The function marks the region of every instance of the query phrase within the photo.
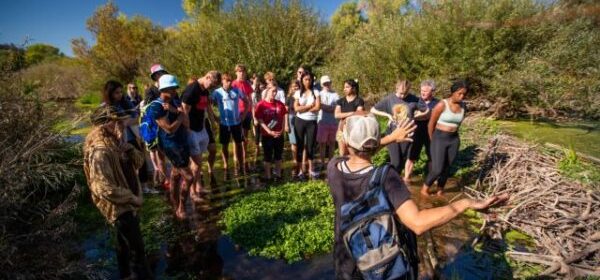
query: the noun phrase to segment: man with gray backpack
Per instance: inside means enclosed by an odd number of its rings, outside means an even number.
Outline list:
[[[336,279],[418,279],[418,260],[416,240],[415,236],[448,222],[467,209],[482,210],[507,200],[509,196],[494,196],[484,200],[462,199],[445,206],[430,209],[420,210],[411,199],[411,194],[397,172],[387,172],[390,168],[388,164],[377,167],[373,166],[371,158],[380,147],[394,142],[411,141],[406,135],[415,129],[413,124],[406,121],[398,125],[397,129],[387,136],[381,139],[377,120],[372,115],[349,117],[346,121],[343,138],[349,149],[349,156],[332,159],[328,165],[328,183],[335,207],[334,256]]]

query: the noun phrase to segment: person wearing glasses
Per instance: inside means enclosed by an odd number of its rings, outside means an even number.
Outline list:
[[[139,112],[139,104],[141,103],[142,99],[142,98],[138,91],[138,87],[133,83],[129,83],[127,86],[127,94],[125,97],[127,101],[137,108],[138,114]]]

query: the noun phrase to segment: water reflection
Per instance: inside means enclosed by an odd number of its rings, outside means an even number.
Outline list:
[[[173,232],[183,232],[169,241],[164,241],[154,263],[154,272],[158,279],[334,279],[333,258],[331,254],[318,256],[289,265],[283,260],[275,260],[249,256],[247,252],[235,245],[228,237],[221,234],[221,226],[222,211],[235,200],[252,192],[263,190],[267,187],[274,187],[273,183],[261,182],[258,175],[227,177],[221,172],[209,177],[203,178],[207,191],[199,200],[188,199],[187,208],[188,218],[175,224],[182,229]],[[510,269],[495,270],[499,260],[490,259],[490,254],[482,254],[465,245],[474,237],[466,218],[459,218],[442,227],[434,229],[431,233],[419,237],[419,252],[422,257],[420,268],[421,279],[431,279],[438,277],[453,279],[474,279],[478,277],[488,278],[510,273]],[[418,193],[421,182],[414,182],[410,188],[411,192],[416,194],[413,198],[422,209],[447,204],[449,200],[460,193],[457,180],[449,180],[448,185],[448,192],[442,197],[421,198]],[[439,261],[437,271],[432,268],[427,258],[431,251]],[[105,247],[112,251],[109,245],[93,242],[86,251],[95,252],[94,246]],[[119,277],[116,271],[109,266],[104,269],[113,278]],[[92,257],[86,259],[91,263],[97,261]],[[169,201],[166,193],[164,200]],[[286,178],[282,183],[290,179]]]

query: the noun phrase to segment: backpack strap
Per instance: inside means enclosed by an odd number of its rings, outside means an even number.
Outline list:
[[[384,164],[384,165],[377,167],[374,172],[369,182],[369,189],[372,189],[378,186],[380,186],[385,179],[389,170],[390,166],[389,164]]]

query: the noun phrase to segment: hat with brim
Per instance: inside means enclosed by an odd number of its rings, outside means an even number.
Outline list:
[[[179,87],[179,84],[176,77],[174,75],[166,74],[159,78],[158,85],[160,91],[162,91]]]
[[[129,118],[129,115],[121,113],[116,107],[112,106],[101,106],[94,110],[90,117],[92,125],[102,125],[114,121],[123,120]]]
[[[151,74],[150,73],[150,78],[155,81],[157,80],[156,75],[161,74],[168,74],[168,72],[164,69],[162,65],[158,64],[153,64],[155,65],[152,65],[150,70]]]

